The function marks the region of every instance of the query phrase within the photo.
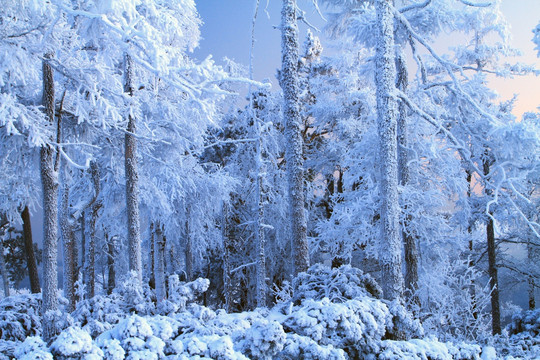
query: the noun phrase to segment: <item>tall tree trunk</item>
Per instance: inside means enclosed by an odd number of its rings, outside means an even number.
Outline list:
[[[25,253],[31,288],[31,293],[40,293],[41,291],[38,272],[37,267],[37,263],[34,250],[32,234],[30,215],[29,210],[26,205],[21,214],[21,216],[23,223],[23,233]]]
[[[379,142],[380,146],[381,180],[381,196],[382,200],[381,215],[382,233],[380,247],[380,258],[382,269],[382,284],[384,295],[387,299],[401,299],[403,291],[403,277],[401,271],[401,243],[399,223],[398,180],[397,151],[397,121],[398,115],[397,102],[395,96],[395,82],[396,76],[394,48],[394,35],[393,16],[391,8],[391,0],[376,0],[377,26],[376,71],[376,86]]]
[[[225,309],[230,314],[233,310],[233,292],[231,266],[231,255],[234,250],[234,245],[231,236],[229,220],[229,204],[223,204],[222,223],[222,233],[224,252],[224,263],[223,267],[224,283]]]
[[[155,288],[155,261],[154,263],[155,255],[155,226],[154,222],[151,222],[150,227],[150,249],[148,267],[149,284],[151,288]]]
[[[528,284],[528,302],[529,310],[533,310],[536,308],[535,293],[535,289],[536,285],[535,282],[535,278],[533,275],[529,275]],[[532,244],[530,242],[527,246],[527,252],[529,264],[533,264],[535,263],[533,251],[534,251]],[[531,236],[535,236],[532,233]]]
[[[403,205],[403,209],[406,213],[402,230],[402,237],[404,246],[405,264],[405,286],[411,299],[415,304],[420,305],[419,299],[416,293],[418,286],[418,260],[419,256],[415,237],[413,235],[410,228],[410,224],[412,220],[412,215],[407,212],[407,205]],[[405,103],[401,101],[398,104],[398,113],[399,113],[397,125],[398,153],[398,170],[399,182],[401,186],[406,186],[410,180],[410,173],[408,163],[409,159],[408,152],[407,115],[407,108]],[[407,91],[408,83],[408,74],[405,54],[401,48],[397,50],[396,59],[396,66],[397,74],[396,87],[404,93]]]
[[[65,178],[66,169],[62,169],[64,174],[63,179],[61,204],[60,225],[63,243],[64,257],[64,275],[63,280],[64,284],[64,292],[69,302],[68,309],[69,312],[74,312],[76,305],[76,300],[75,283],[77,279],[75,244],[75,236],[74,227],[70,220],[69,205],[69,192]]]
[[[470,286],[470,290],[472,305],[471,303],[472,313],[473,319],[477,320],[478,316],[477,303],[476,286],[474,280],[472,280]],[[472,255],[474,248],[474,244],[472,238],[472,227],[473,225],[471,220],[467,229],[468,234],[470,238],[468,246],[469,248],[469,253],[468,268],[474,268],[474,263]],[[467,198],[470,200],[472,193],[472,175],[471,171],[467,170],[466,169],[467,192]]]
[[[488,272],[490,277],[491,299],[492,330],[493,335],[501,334],[500,305],[499,294],[498,271],[496,260],[496,249],[494,227],[494,223],[491,210],[489,211],[489,215],[487,219],[486,230],[488,261]],[[484,175],[488,176],[490,169],[489,159],[484,159],[483,166]],[[490,197],[492,194],[492,190],[486,187],[485,192],[486,196]]]
[[[57,333],[57,329],[54,319],[54,314],[58,309],[57,252],[58,230],[58,175],[54,168],[55,152],[53,148],[49,146],[43,146],[40,151],[40,169],[43,193],[43,210],[44,222],[43,241],[43,280],[42,303],[43,321],[42,319],[43,338],[46,342],[50,342]],[[47,60],[52,56],[47,54],[43,63],[43,105],[46,116],[52,124],[55,120],[55,92],[53,75],[53,71]]]
[[[102,203],[99,199],[100,189],[100,173],[98,165],[96,161],[92,161],[90,165],[90,169],[94,190],[94,195],[90,203],[91,208],[90,229],[87,258],[88,256],[88,265],[86,271],[89,277],[89,280],[87,284],[88,292],[88,298],[93,298],[95,295],[95,259],[96,237],[96,224],[98,219],[99,211],[102,207]]]
[[[154,271],[155,285],[157,301],[159,303],[166,299],[165,262],[165,242],[166,240],[163,233],[162,225],[158,222],[156,223],[154,240]]]
[[[257,113],[265,106],[258,101],[254,102],[252,94],[253,120],[253,136],[258,139],[255,143],[255,177],[253,180],[255,187],[255,201],[254,207],[256,210],[254,228],[256,255],[256,264],[255,268],[256,272],[256,288],[255,301],[257,307],[265,307],[267,294],[266,277],[265,237],[264,224],[264,196],[263,181],[265,172],[264,167],[262,149],[262,136],[261,121]],[[263,100],[258,98],[255,100]]]
[[[108,273],[107,294],[109,295],[112,293],[115,287],[116,283],[115,260],[116,253],[115,238],[114,236],[109,239],[108,234],[105,234],[105,238],[107,245],[107,263]]]
[[[299,110],[298,59],[298,32],[296,20],[296,0],[283,0],[281,29],[282,37],[282,68],[280,76],[280,85],[283,91],[284,103],[283,113],[285,118],[287,143],[285,156],[288,179],[288,193],[289,197],[292,235],[292,245],[294,260],[294,274],[307,271],[310,263],[307,236],[307,223],[304,209],[305,205],[303,181],[303,148],[301,128],[301,118]]]
[[[185,239],[186,243],[185,244],[185,263],[186,281],[193,281],[193,257],[192,240],[190,230],[191,232],[190,225],[190,212],[189,207],[186,207],[186,213],[185,234],[186,238]]]
[[[0,271],[2,275],[2,277],[4,296],[6,297],[10,296],[10,284],[5,263],[4,250],[4,246],[3,241],[0,240]]]
[[[139,208],[139,176],[137,160],[137,142],[135,137],[136,131],[136,120],[133,115],[129,115],[127,129],[125,136],[125,165],[126,187],[126,194],[128,229],[129,270],[137,273],[140,285],[142,283],[142,263]],[[124,92],[133,97],[134,90],[133,83],[133,61],[126,53],[124,63]]]

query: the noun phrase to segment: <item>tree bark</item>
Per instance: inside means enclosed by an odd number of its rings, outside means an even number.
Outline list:
[[[536,285],[535,282],[535,278],[533,275],[529,275],[528,284],[528,302],[529,310],[533,310],[536,308],[535,293],[535,289]],[[533,247],[531,243],[530,242],[527,246],[527,252],[529,263],[530,264],[534,264],[534,256],[533,251],[534,251]],[[532,233],[531,236],[535,236]]]
[[[301,129],[301,118],[299,110],[298,58],[298,32],[296,20],[296,0],[283,0],[281,32],[282,38],[282,68],[280,76],[280,85],[283,91],[284,103],[284,113],[286,128],[285,132],[287,143],[285,155],[287,170],[292,235],[291,239],[294,259],[294,274],[307,271],[310,263],[307,236],[307,224],[305,212],[305,202],[303,180],[303,145]]]
[[[416,240],[411,231],[410,226],[412,219],[412,215],[407,212],[407,205],[403,205],[403,210],[406,214],[404,220],[403,227],[401,232],[404,246],[405,264],[405,287],[408,291],[408,295],[411,301],[420,306],[420,302],[416,292],[418,288],[418,259],[419,257]],[[402,102],[398,102],[398,113],[399,113],[397,125],[398,147],[398,170],[399,182],[401,186],[406,186],[410,180],[410,173],[408,163],[409,159],[408,152],[407,115],[407,109],[406,104]],[[408,73],[405,55],[402,49],[399,49],[396,55],[396,66],[397,74],[396,87],[403,92],[407,92],[408,82]]]
[[[186,207],[186,213],[185,234],[186,238],[185,249],[185,261],[186,281],[193,281],[193,257],[192,240],[190,232],[190,212],[189,207]]]
[[[108,234],[105,234],[105,238],[107,243],[107,262],[108,274],[107,293],[108,295],[112,294],[116,284],[115,259],[116,254],[115,237],[108,238]]]
[[[498,272],[496,261],[496,250],[494,227],[493,215],[491,211],[489,211],[486,227],[486,231],[488,259],[488,272],[490,277],[491,299],[492,330],[493,335],[500,334],[501,332],[500,307],[499,293]],[[484,159],[483,166],[484,175],[488,176],[490,169],[489,159]],[[486,187],[484,192],[488,198],[492,195],[492,190]]]
[[[60,227],[63,241],[64,257],[64,292],[69,302],[68,309],[69,312],[74,312],[76,305],[76,300],[75,283],[77,279],[75,244],[75,236],[74,227],[70,220],[69,205],[69,191],[64,177],[62,192],[60,222]],[[67,169],[63,169],[64,173]]]
[[[166,240],[163,233],[162,225],[158,222],[156,223],[154,240],[154,273],[156,294],[157,302],[159,303],[166,299],[167,295],[166,293],[165,268],[165,244]]]
[[[88,266],[86,270],[89,280],[87,284],[88,290],[87,294],[89,299],[95,297],[95,259],[96,237],[96,225],[102,204],[99,199],[100,189],[100,173],[98,165],[96,161],[92,161],[90,164],[90,171],[94,189],[94,195],[89,205],[91,206],[90,229],[87,257],[88,257]]]
[[[150,227],[150,249],[148,267],[149,284],[151,288],[155,288],[155,261],[154,263],[155,255],[155,226],[154,222],[151,222]]]
[[[50,342],[57,333],[56,325],[54,319],[55,313],[58,309],[57,251],[58,231],[58,175],[54,168],[55,152],[52,147],[45,145],[40,149],[40,169],[43,193],[43,207],[44,225],[43,237],[43,274],[42,311],[43,317],[42,322],[43,338],[46,342]],[[48,53],[43,62],[42,72],[43,74],[43,105],[46,116],[52,124],[55,120],[55,93],[53,71],[47,60],[51,57]]]
[[[231,255],[234,251],[234,247],[233,242],[231,238],[230,226],[229,221],[229,204],[223,204],[222,225],[222,232],[224,252],[224,263],[223,268],[224,284],[225,310],[230,314],[233,310],[233,291],[232,278],[233,274],[231,272]]]
[[[10,284],[5,263],[4,250],[4,245],[2,241],[0,239],[0,271],[2,275],[4,297],[9,297],[10,295]]]
[[[139,175],[137,159],[137,142],[134,134],[136,134],[136,119],[130,114],[128,118],[127,130],[125,136],[125,165],[126,187],[126,199],[128,227],[128,236],[129,270],[137,273],[140,285],[142,285],[142,270],[140,224],[139,207]],[[134,90],[133,83],[133,61],[126,53],[124,63],[124,92],[133,97]]]
[[[382,275],[382,284],[384,295],[387,299],[401,299],[403,291],[403,277],[401,271],[401,243],[399,223],[398,179],[397,156],[397,121],[398,115],[397,102],[394,94],[396,76],[394,48],[394,33],[393,18],[390,0],[376,0],[377,26],[376,69],[376,87],[381,173],[381,196],[382,200],[381,215],[382,232],[380,248],[380,256]]]
[[[24,243],[27,266],[28,269],[31,288],[31,293],[40,293],[41,291],[37,266],[32,235],[31,223],[29,210],[26,205],[21,214],[21,216],[23,223],[23,231]]]

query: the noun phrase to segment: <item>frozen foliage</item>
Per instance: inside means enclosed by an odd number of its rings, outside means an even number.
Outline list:
[[[90,335],[79,327],[74,326],[68,328],[61,333],[51,345],[50,349],[55,359],[61,360],[74,359],[78,359],[97,360],[103,358],[103,352],[94,344]]]
[[[38,337],[28,337],[17,349],[14,354],[17,359],[22,360],[53,360],[53,356],[49,351],[46,345],[42,339]]]
[[[178,275],[170,275],[168,283],[168,299],[160,303],[158,311],[163,314],[168,314],[180,311],[184,311],[188,302],[192,302],[200,295],[207,291],[209,286],[209,280],[200,278],[194,281],[186,283],[180,282]]]
[[[293,286],[294,301],[298,302],[308,298],[319,300],[327,298],[333,302],[339,302],[354,299],[360,296],[371,296],[377,299],[382,298],[382,290],[375,280],[368,274],[364,274],[360,269],[345,265],[337,269],[332,269],[320,264],[315,264],[308,271],[300,274],[294,279]]]
[[[527,310],[517,314],[512,317],[512,321],[507,328],[509,336],[508,338],[501,337],[497,345],[499,352],[504,355],[509,354],[523,358],[540,358],[540,309],[536,309],[534,310]]]
[[[4,298],[0,303],[0,343],[3,341],[23,341],[28,337],[41,335],[41,321],[40,317],[41,297],[40,293],[30,295],[20,295]]]
[[[176,299],[184,303],[165,316],[156,314],[156,308],[143,307],[146,314],[134,314],[135,309],[126,305],[126,298],[133,300],[141,290],[133,289],[128,279],[122,290],[107,296],[95,297],[96,303],[85,302],[74,314],[77,324],[65,328],[48,347],[39,337],[32,336],[0,342],[0,348],[4,353],[19,359],[100,359],[114,360],[135,359],[211,359],[234,360],[257,359],[308,359],[333,360],[356,359],[390,360],[407,359],[468,360],[497,359],[499,355],[526,359],[538,356],[538,311],[525,313],[514,317],[514,323],[509,327],[510,337],[498,337],[494,347],[463,343],[442,342],[433,336],[424,337],[420,326],[401,305],[377,298],[366,289],[367,284],[377,290],[377,283],[349,265],[333,270],[316,265],[295,279],[296,289],[301,295],[298,299],[282,302],[272,309],[259,309],[249,312],[227,314],[223,309],[216,311],[192,302],[195,297],[208,288],[208,280],[200,279],[190,283],[182,283],[172,276],[170,290],[176,291]],[[324,284],[333,291],[325,293],[320,285],[315,291],[307,291],[308,284]],[[21,297],[17,303],[11,298],[10,304],[22,304]],[[25,307],[18,305],[17,312],[23,312]],[[34,327],[39,333],[39,322]],[[82,307],[87,310],[83,317]],[[324,293],[332,295],[331,300]]]

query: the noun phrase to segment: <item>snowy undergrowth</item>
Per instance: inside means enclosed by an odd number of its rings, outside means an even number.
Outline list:
[[[448,359],[479,360],[529,358],[532,350],[516,350],[500,337],[497,348],[472,344],[441,342],[433,337],[424,337],[422,326],[401,305],[380,299],[380,287],[372,278],[349,266],[333,269],[316,265],[293,281],[293,298],[270,309],[259,309],[249,312],[229,314],[222,310],[216,311],[193,302],[208,286],[208,280],[202,279],[183,284],[173,275],[169,280],[169,300],[155,307],[151,290],[138,288],[130,277],[114,294],[81,302],[73,315],[74,322],[57,336],[48,347],[40,338],[39,319],[37,312],[40,298],[33,295],[23,299],[4,300],[0,305],[4,319],[11,319],[6,314],[11,311],[24,320],[19,327],[5,327],[18,330],[4,333],[0,345],[7,349],[1,353],[21,359],[109,359],[114,360],[135,359],[359,359],[388,360],[393,359],[444,360]],[[533,313],[515,318],[510,338],[515,339],[517,335],[532,348],[538,347],[538,331],[540,327],[539,314]],[[25,301],[31,306],[22,306]]]

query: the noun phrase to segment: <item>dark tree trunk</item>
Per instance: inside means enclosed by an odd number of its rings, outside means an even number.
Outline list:
[[[9,298],[10,294],[10,287],[9,278],[5,264],[4,251],[4,247],[3,242],[0,242],[0,271],[2,275],[3,286],[4,296]]]
[[[190,213],[189,208],[186,208],[186,213],[185,234],[186,238],[185,239],[185,261],[186,281],[193,281],[193,257],[192,240],[190,230]]]
[[[22,212],[21,216],[23,223],[23,234],[26,259],[32,293],[40,293],[41,291],[37,266],[37,263],[34,250],[34,246],[32,237],[32,233],[30,215],[27,205]]]
[[[491,211],[489,211],[489,217],[487,218],[486,231],[488,258],[488,272],[490,277],[491,299],[492,329],[492,333],[495,335],[501,333],[500,304],[499,295],[498,270],[496,259],[496,252],[497,250],[495,241],[494,224]],[[489,160],[485,159],[483,163],[483,167],[484,175],[487,176],[490,171],[490,167]],[[490,197],[492,194],[492,190],[486,187],[485,192],[486,196]]]
[[[409,212],[406,204],[401,206],[405,214],[402,230],[402,237],[404,245],[405,267],[405,284],[410,300],[420,306],[420,302],[416,292],[418,288],[418,259],[419,257],[416,240],[410,229],[410,224],[412,220],[412,216]],[[407,116],[407,106],[402,102],[398,102],[397,134],[398,146],[398,170],[399,182],[401,186],[406,186],[410,180],[410,175],[408,163],[409,159],[408,151]],[[408,73],[405,55],[400,48],[396,56],[396,68],[397,74],[396,87],[404,93],[407,91],[408,83]]]
[[[155,288],[156,284],[155,283],[155,264],[154,260],[155,254],[155,226],[153,221],[150,225],[150,244],[149,265],[149,270],[148,268],[149,276],[149,284],[151,288]]]
[[[111,295],[115,287],[116,283],[115,262],[116,250],[115,241],[115,237],[108,238],[108,234],[105,234],[105,239],[107,243],[107,265],[108,273],[107,294]]]
[[[231,266],[231,255],[234,251],[234,246],[231,237],[229,219],[229,206],[226,204],[223,205],[222,224],[222,232],[224,251],[224,267],[223,271],[224,279],[225,310],[230,314],[233,310],[233,292]]]
[[[86,270],[89,280],[87,284],[88,290],[88,298],[93,298],[95,295],[95,260],[96,238],[96,223],[98,219],[99,211],[102,207],[102,203],[99,199],[100,187],[100,173],[98,165],[95,161],[92,161],[90,165],[90,169],[94,190],[94,196],[91,202],[90,232],[87,257],[88,257],[88,266]]]
[[[161,224],[159,223],[160,222],[156,223],[154,240],[155,238],[154,253],[155,258],[154,263],[154,272],[156,295],[158,303],[159,303],[166,299],[167,295],[166,296],[165,265],[165,241],[166,241]]]

